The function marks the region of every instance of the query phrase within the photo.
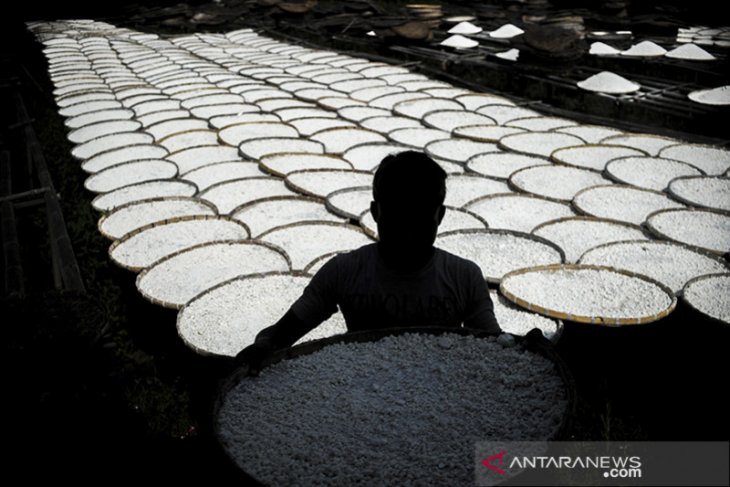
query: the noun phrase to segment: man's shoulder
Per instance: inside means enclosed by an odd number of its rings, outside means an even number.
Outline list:
[[[443,268],[449,271],[453,271],[463,273],[469,273],[477,271],[481,274],[481,270],[475,262],[442,249],[435,247],[436,256],[440,261]]]
[[[364,262],[369,262],[376,257],[376,243],[371,243],[352,250],[339,253],[333,256],[328,262],[324,264],[321,270],[333,270],[337,268],[342,268],[347,269],[353,266],[357,266]]]

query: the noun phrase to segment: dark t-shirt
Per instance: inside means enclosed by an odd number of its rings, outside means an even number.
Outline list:
[[[376,244],[370,244],[348,253],[338,255],[326,263],[314,277],[291,309],[300,320],[313,327],[326,320],[340,308],[344,316],[349,331],[406,326],[436,326],[457,327],[462,325],[497,332],[501,331],[494,316],[493,306],[482,272],[475,263],[436,248],[432,257],[422,269],[412,273],[397,273],[385,266],[379,254]]]

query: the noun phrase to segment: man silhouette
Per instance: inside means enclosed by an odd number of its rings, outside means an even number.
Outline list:
[[[265,356],[277,349],[288,347],[341,308],[349,331],[416,326],[468,327],[498,334],[501,330],[494,315],[493,306],[482,272],[475,263],[434,247],[437,229],[445,214],[446,172],[429,157],[419,152],[408,151],[385,157],[374,175],[373,198],[370,208],[378,227],[379,241],[334,257],[317,272],[300,297],[277,323],[261,331],[257,336],[254,343],[239,353],[237,360],[256,369]]]

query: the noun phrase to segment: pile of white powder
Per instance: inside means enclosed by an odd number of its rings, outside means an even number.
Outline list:
[[[518,347],[504,348],[494,340],[454,335],[424,335],[412,333],[371,342],[333,344],[314,353],[278,363],[263,370],[257,378],[245,378],[227,393],[216,417],[219,438],[225,450],[241,469],[268,485],[469,485],[473,482],[474,442],[489,440],[546,440],[556,433],[566,407],[564,386],[551,361]]]

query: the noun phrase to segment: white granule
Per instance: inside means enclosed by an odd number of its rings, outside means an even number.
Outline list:
[[[519,336],[523,336],[533,329],[538,328],[548,340],[556,342],[562,332],[563,324],[555,320],[524,309],[515,305],[501,295],[495,290],[489,290],[490,296],[494,305],[494,314],[503,332]]]
[[[166,158],[168,151],[164,147],[154,144],[141,144],[112,149],[98,154],[83,162],[81,168],[85,171],[91,173],[95,173],[114,165],[144,159],[157,159]]]
[[[456,24],[455,26],[448,30],[448,33],[453,34],[462,34],[467,35],[476,34],[484,30],[480,27],[467,21],[463,21]]]
[[[140,103],[134,106],[133,109],[136,117],[143,116],[150,113],[181,108],[179,100],[169,99],[161,100],[157,99]]]
[[[352,250],[373,242],[357,226],[328,222],[307,222],[305,223],[298,223],[272,229],[259,237],[260,240],[271,243],[285,250],[291,260],[293,270],[302,270],[310,263],[318,257],[327,253],[344,250]]]
[[[354,100],[366,102],[389,94],[400,93],[404,91],[404,87],[387,85],[388,86],[378,86],[361,88],[361,89],[353,91],[350,95]]]
[[[546,243],[533,238],[529,235],[501,230],[481,230],[479,231],[462,231],[439,235],[436,240],[435,246],[447,251],[475,262],[481,269],[485,278],[491,282],[498,282],[506,273],[519,268],[550,264],[558,264],[563,261],[559,251]]]
[[[121,240],[114,243],[109,253],[113,261],[122,266],[134,270],[140,270],[173,253],[202,243],[220,240],[244,240],[248,238],[248,233],[245,227],[236,221],[211,217],[201,218],[196,216],[196,219],[186,219],[169,223],[159,224],[126,236]]]
[[[190,117],[190,112],[182,109],[175,110],[166,110],[158,112],[154,112],[143,116],[135,116],[134,118],[141,123],[142,123],[143,127],[147,127],[151,125],[165,120],[169,120],[186,117]]]
[[[614,94],[623,94],[630,93],[640,90],[640,85],[612,72],[607,71],[603,71],[578,82],[577,86],[587,91]]]
[[[626,270],[653,278],[678,293],[690,279],[706,274],[728,272],[729,268],[717,257],[712,257],[681,245],[662,241],[644,241],[640,242],[618,242],[591,249],[580,258],[579,264],[587,264],[609,266]]]
[[[335,128],[353,128],[357,126],[352,122],[337,119],[320,117],[321,118],[302,118],[290,121],[289,123],[296,128],[301,135],[307,137],[323,130]]]
[[[627,319],[647,319],[665,311],[672,305],[672,298],[656,284],[640,278],[627,275],[608,269],[603,270],[586,268],[562,268],[557,270],[534,269],[524,273],[511,275],[502,280],[501,291],[511,294],[533,305],[569,315],[590,318],[602,318],[606,320]]]
[[[177,133],[188,132],[187,131],[208,129],[208,122],[204,120],[187,117],[189,118],[167,120],[156,123],[146,128],[145,131],[153,136],[157,141]]]
[[[256,335],[263,329],[276,323],[287,311],[293,302],[300,297],[304,289],[310,280],[310,276],[285,273],[275,273],[256,276],[243,276],[211,289],[199,295],[179,311],[177,321],[177,330],[184,342],[198,353],[225,356],[234,356],[254,341]],[[343,316],[339,312],[304,337],[299,342],[345,333],[346,329]]]
[[[588,250],[603,244],[624,240],[649,240],[642,231],[640,227],[623,223],[584,217],[573,217],[545,223],[535,228],[532,233],[553,242],[561,248],[565,254],[566,262],[571,263],[575,262]]]
[[[489,223],[489,227],[495,229],[505,229],[530,233],[537,226],[550,220],[575,216],[569,205],[531,196],[519,194],[496,194],[472,201],[464,208],[479,215]]]
[[[705,89],[693,91],[688,94],[688,98],[694,102],[706,105],[719,106],[725,106],[730,105],[730,85],[725,85],[711,89]]]
[[[237,148],[223,145],[211,145],[208,146],[192,148],[177,152],[166,157],[170,161],[174,162],[178,165],[180,174],[182,174],[213,163],[240,160],[241,158],[238,152]]]
[[[373,199],[372,192],[372,187],[353,187],[335,191],[327,195],[326,202],[326,208],[338,215],[349,219],[358,220],[361,214],[368,210]]]
[[[310,103],[290,98],[287,93],[287,98],[279,98],[281,97],[260,100],[255,104],[264,112],[274,112],[279,109],[302,107],[307,107],[311,108],[315,106]]]
[[[450,132],[457,128],[472,125],[494,125],[495,121],[489,117],[464,109],[459,110],[442,110],[426,113],[421,121],[427,126],[445,131]]]
[[[254,242],[230,242],[205,244],[185,251],[158,262],[139,275],[136,282],[138,290],[146,298],[163,302],[174,307],[180,307],[199,294],[226,280],[243,275],[276,271],[289,272],[289,264],[284,254],[270,247]]]
[[[666,53],[665,57],[677,59],[704,61],[709,61],[716,60],[717,58],[705,50],[695,44],[689,43],[688,44],[684,44]]]
[[[215,184],[230,180],[251,177],[263,176],[264,174],[259,167],[259,164],[255,162],[233,161],[215,163],[195,169],[179,176],[182,179],[192,182],[197,185],[199,191],[203,191]]]
[[[448,139],[446,140],[440,140],[429,143],[425,148],[426,153],[431,156],[452,162],[460,163],[464,163],[470,158],[476,155],[498,151],[497,144],[482,142],[478,142],[466,139]]]
[[[591,216],[621,221],[638,225],[642,224],[650,213],[663,209],[678,208],[684,208],[682,204],[670,198],[664,193],[624,185],[612,184],[592,187],[579,192],[574,198],[572,203],[577,210]]]
[[[272,114],[259,113],[259,108],[255,105],[240,103],[239,104],[219,105],[197,107],[191,110],[192,115],[200,119],[207,120],[212,127],[221,128],[229,124],[253,121],[276,121],[280,119]]]
[[[230,126],[246,123],[277,123],[282,121],[277,115],[270,113],[251,113],[247,112],[240,114],[231,114],[212,116],[208,121],[209,125],[220,130]]]
[[[340,154],[359,144],[378,142],[386,142],[387,139],[382,135],[376,132],[368,130],[356,128],[335,128],[318,132],[310,137],[311,140],[319,142],[323,144],[327,153]]]
[[[683,291],[683,297],[692,307],[709,316],[730,325],[730,274],[726,274],[709,276],[695,280],[687,285]]]
[[[101,219],[98,226],[101,233],[112,239],[119,239],[128,233],[149,224],[177,217],[196,215],[215,215],[215,209],[196,198],[182,197],[169,197],[148,201],[134,202],[117,209]]]
[[[131,119],[134,113],[123,108],[119,102],[110,100],[100,100],[98,101],[91,101],[75,104],[59,110],[59,113],[66,118],[65,125],[71,128],[78,128],[102,121],[109,120]]]
[[[423,149],[428,144],[434,141],[445,139],[449,139],[449,133],[441,130],[422,128],[406,128],[395,130],[389,133],[388,137],[395,142],[409,146],[409,148]]]
[[[141,123],[135,120],[111,120],[113,121],[101,122],[90,125],[71,131],[67,136],[69,141],[76,144],[82,144],[96,138],[116,133],[131,132],[141,128]]]
[[[338,81],[330,84],[329,87],[334,90],[349,94],[362,89],[383,86],[387,83],[380,79],[373,79],[363,78],[361,79],[355,79]]]
[[[550,131],[558,128],[572,126],[576,126],[577,122],[559,117],[537,116],[531,116],[516,119],[506,123],[508,126],[522,128],[530,131],[537,132]]]
[[[215,205],[220,214],[229,214],[239,206],[258,199],[266,198],[276,196],[285,196],[296,195],[293,191],[289,190],[281,179],[271,177],[263,176],[261,177],[255,177],[245,178],[223,182],[212,186],[200,193],[198,196],[211,202]]]
[[[292,125],[281,122],[247,122],[238,124],[230,125],[218,131],[218,138],[224,143],[235,147],[245,141],[263,138],[280,137],[291,137],[295,138],[299,136],[299,132]]]
[[[369,172],[365,171],[330,169],[316,169],[312,170],[300,170],[292,172],[287,175],[285,180],[288,187],[295,191],[308,195],[324,199],[331,193],[338,190],[349,188],[365,186],[372,186],[373,174]]]
[[[581,139],[573,135],[556,132],[529,132],[517,134],[507,136],[501,139],[499,143],[503,148],[517,152],[545,157],[549,157],[553,151],[561,148],[581,145],[586,143]]]
[[[245,158],[255,161],[269,155],[283,153],[303,153],[322,154],[324,151],[324,147],[321,143],[301,138],[289,137],[277,137],[275,138],[264,138],[245,141],[240,144],[238,148],[241,155]]]
[[[679,140],[666,137],[661,137],[652,135],[630,134],[614,135],[601,140],[600,143],[604,145],[615,145],[631,147],[641,150],[652,156],[658,155],[661,150],[669,146],[680,144]]]
[[[546,440],[556,433],[566,410],[566,390],[553,362],[519,347],[504,347],[495,340],[448,334],[439,336],[410,333],[377,341],[328,345],[314,353],[277,363],[263,370],[257,378],[245,378],[226,393],[216,418],[218,437],[227,453],[241,469],[266,485],[470,485],[474,478],[474,443],[486,440]]]
[[[377,116],[387,116],[392,114],[386,109],[369,106],[355,106],[353,107],[346,107],[338,110],[337,112],[339,116],[350,121],[359,122],[365,119]]]
[[[342,158],[350,163],[357,170],[373,171],[386,156],[399,153],[410,149],[401,145],[385,142],[387,143],[371,143],[354,146],[343,153]]]
[[[494,178],[507,179],[515,172],[528,167],[542,165],[551,165],[550,161],[544,158],[506,152],[503,152],[499,151],[476,155],[469,159],[466,164],[467,169],[478,174]]]
[[[662,47],[651,41],[643,41],[619,53],[624,56],[641,57],[657,57],[665,55],[667,51]]]
[[[578,125],[574,126],[557,128],[556,131],[561,133],[565,133],[577,136],[584,140],[590,144],[597,144],[602,140],[612,136],[620,135],[623,133],[619,130],[603,126],[585,125]]]
[[[511,104],[505,104],[501,102],[495,102],[495,104],[489,104],[476,109],[477,113],[485,115],[496,121],[498,125],[503,125],[508,122],[521,118],[535,116],[540,116],[541,114],[533,110],[527,108],[515,106]]]
[[[506,183],[485,177],[474,175],[460,175],[449,175],[446,180],[446,196],[444,204],[450,206],[458,208],[475,199],[485,196],[493,194],[509,192],[509,188]]]
[[[252,237],[257,237],[263,233],[274,228],[301,222],[324,221],[343,222],[342,218],[338,217],[327,211],[320,201],[301,196],[284,196],[256,200],[243,206],[232,214],[233,218],[246,224],[251,232]]]
[[[284,153],[262,157],[260,161],[260,165],[262,169],[276,176],[283,177],[292,172],[301,170],[334,169],[347,170],[352,168],[351,164],[339,157],[325,154],[297,153]]]
[[[682,176],[702,175],[700,170],[688,164],[678,161],[656,157],[624,157],[609,162],[606,166],[606,174],[620,182],[643,188],[660,191],[664,190],[672,179]]]
[[[663,148],[659,154],[662,157],[678,160],[692,165],[700,169],[709,175],[719,175],[730,169],[730,150],[719,147],[689,144],[682,144],[678,145],[674,145]]]
[[[440,110],[464,110],[464,106],[453,100],[442,98],[427,97],[403,101],[393,106],[393,111],[395,114],[417,119],[421,120],[429,112]]]
[[[186,98],[181,104],[184,108],[191,109],[204,106],[217,105],[233,104],[244,103],[240,95],[229,93],[224,90],[218,92],[214,92],[210,89],[205,89],[200,91],[199,95]]]
[[[597,145],[584,145],[586,146],[571,147],[559,149],[552,154],[551,158],[556,162],[572,166],[599,171],[603,171],[607,163],[614,159],[631,156],[642,156],[646,154],[637,149],[628,147]]]
[[[97,193],[109,192],[121,187],[145,181],[164,179],[173,179],[177,175],[178,169],[174,163],[163,160],[142,160],[126,163],[118,164],[107,168],[92,175],[85,180],[84,187],[90,191]]]
[[[707,207],[708,208],[730,211],[730,178],[724,177],[699,176],[697,177],[681,177],[673,180],[669,183],[668,190],[671,194],[693,206]]]
[[[403,93],[398,93],[386,95],[373,99],[369,104],[369,106],[391,110],[396,105],[404,101],[424,98],[429,96],[428,94],[415,92],[405,92]],[[407,77],[412,75],[403,75]]]
[[[518,133],[524,133],[526,130],[515,127],[509,127],[493,125],[471,125],[469,126],[463,126],[455,128],[452,132],[454,136],[468,139],[480,142],[497,142],[503,137]]]
[[[524,33],[524,31],[518,27],[511,24],[504,24],[496,30],[489,32],[489,36],[496,38],[511,38]]]
[[[173,196],[193,196],[197,191],[195,185],[187,181],[179,180],[160,180],[156,181],[149,181],[120,188],[111,192],[97,196],[92,202],[92,206],[99,211],[110,211],[119,206],[132,202],[156,197]]]
[[[359,122],[360,126],[366,129],[375,131],[386,135],[392,131],[403,128],[424,128],[419,120],[396,116],[379,116],[375,117],[370,117]]]
[[[539,166],[526,168],[512,174],[509,179],[510,183],[523,191],[541,196],[569,202],[580,191],[589,187],[609,183],[599,172],[564,166],[550,165]]]
[[[647,226],[653,231],[669,239],[703,248],[714,252],[725,253],[730,250],[730,214],[711,211],[686,209],[687,210],[665,210],[652,214],[647,220]]]
[[[93,92],[64,96],[56,100],[59,108],[59,114],[64,115],[62,110],[77,105],[83,110],[84,104],[89,102],[104,101],[113,101],[121,98],[109,92],[101,91],[97,91]],[[54,86],[58,86],[63,83],[74,83],[78,78],[67,78],[59,79],[54,82]],[[100,80],[101,78],[94,74],[89,74],[89,80]],[[55,76],[51,76],[52,81]]]
[[[615,55],[620,53],[620,50],[602,42],[594,42],[590,44],[589,54],[596,55]]]
[[[456,101],[462,104],[468,110],[474,110],[487,105],[515,105],[515,103],[508,99],[500,96],[484,93],[469,93],[455,97]]]

